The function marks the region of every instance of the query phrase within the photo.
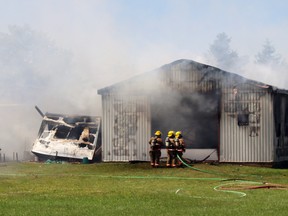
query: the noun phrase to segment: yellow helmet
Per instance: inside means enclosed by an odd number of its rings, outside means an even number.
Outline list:
[[[175,135],[177,138],[181,135],[182,135],[181,131],[177,131],[175,134]]]
[[[171,137],[176,134],[175,133],[174,131],[169,131],[168,133],[168,137]]]
[[[159,130],[155,132],[156,137],[157,136],[161,136],[161,130],[160,132]]]

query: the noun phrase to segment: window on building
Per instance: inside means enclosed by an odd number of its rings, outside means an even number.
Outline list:
[[[237,117],[239,118],[237,118],[238,120],[238,126],[245,126],[249,125],[249,114],[243,113],[239,113]]]

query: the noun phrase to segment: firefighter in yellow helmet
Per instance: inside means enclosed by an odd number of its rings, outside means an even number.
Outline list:
[[[173,131],[169,131],[165,140],[165,144],[167,151],[167,157],[166,166],[169,167],[176,167],[175,161],[176,153],[175,138],[175,132]]]
[[[150,157],[150,163],[152,167],[159,167],[160,163],[161,151],[161,147],[163,146],[163,142],[161,136],[161,130],[160,132],[159,130],[155,132],[155,136],[151,137],[149,141],[150,149],[149,153]]]
[[[184,141],[181,131],[177,131],[175,134],[175,140],[174,138],[176,149],[176,165],[179,167],[183,166],[182,162],[183,160],[182,155],[183,157],[183,152],[187,151],[186,150]]]

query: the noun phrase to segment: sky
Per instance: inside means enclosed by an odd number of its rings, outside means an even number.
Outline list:
[[[206,64],[210,64],[205,57],[211,45],[219,33],[225,32],[231,39],[230,47],[240,55],[250,60],[250,64],[242,71],[232,71],[248,78],[254,79],[283,88],[288,89],[288,76],[284,73],[272,72],[264,68],[255,67],[253,63],[255,56],[261,49],[265,41],[270,40],[276,50],[284,60],[288,61],[288,2],[284,0],[24,0],[0,0],[0,33],[9,33],[9,26],[28,26],[35,31],[43,33],[58,47],[68,52],[73,56],[71,71],[64,73],[70,84],[78,84],[74,86],[66,86],[54,80],[61,75],[59,71],[46,69],[42,70],[54,79],[48,79],[48,75],[43,76],[49,82],[54,82],[48,86],[61,90],[62,94],[51,94],[38,90],[29,90],[30,99],[25,101],[25,88],[21,92],[21,101],[13,100],[7,101],[0,98],[0,113],[2,119],[15,116],[12,126],[8,130],[1,126],[0,143],[11,143],[8,145],[14,145],[9,137],[19,137],[21,143],[31,143],[31,139],[36,135],[41,119],[34,109],[34,105],[38,105],[43,112],[53,112],[101,115],[101,101],[97,90],[123,80],[128,79],[134,75],[150,71],[179,59],[189,59]],[[23,114],[30,117],[29,128],[25,119],[21,125],[17,123]],[[33,93],[37,92],[37,96],[33,97]],[[24,132],[19,136],[18,131]],[[6,92],[0,92],[5,96]],[[82,98],[81,94],[87,96]]]
[[[241,55],[253,57],[261,48],[266,39],[271,40],[276,49],[284,58],[288,57],[287,51],[288,3],[284,0],[136,0],[15,0],[0,0],[0,10],[1,14],[0,25],[0,32],[6,32],[9,25],[29,25],[32,29],[43,32],[53,39],[57,45],[73,52],[81,70],[94,71],[102,70],[109,75],[117,73],[114,69],[121,68],[128,71],[123,75],[123,79],[133,74],[151,70],[175,60],[185,58],[203,62],[203,56],[218,33],[225,32],[231,39],[231,47]],[[101,87],[115,82],[110,79],[104,79]]]

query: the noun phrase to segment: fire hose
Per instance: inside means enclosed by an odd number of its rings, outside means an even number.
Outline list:
[[[233,178],[234,179],[225,179],[221,181],[233,181],[233,183],[227,183],[218,185],[213,188],[216,191],[231,193],[233,193],[241,196],[242,197],[246,196],[246,193],[238,191],[230,190],[226,190],[221,189],[222,187],[234,184],[236,183],[241,184],[261,184],[261,185],[266,183],[262,182],[258,182],[246,180],[237,179]],[[177,156],[177,157],[185,166],[194,170],[197,171],[205,173],[213,174],[218,175],[225,175],[222,173],[215,172],[213,171],[209,171],[193,167],[188,164],[178,155]],[[181,189],[179,189],[174,193],[178,194]]]

